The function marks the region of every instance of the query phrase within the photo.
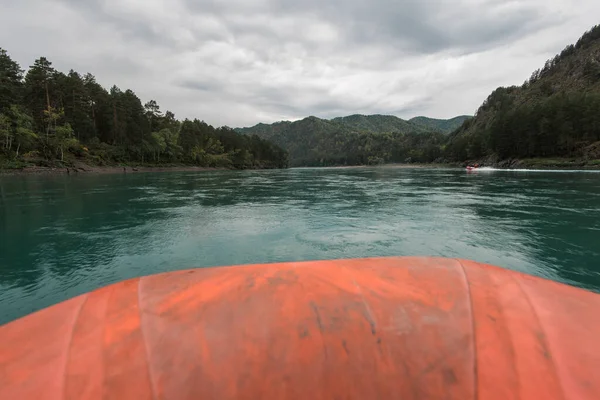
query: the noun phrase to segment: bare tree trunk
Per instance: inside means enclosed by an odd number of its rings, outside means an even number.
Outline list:
[[[49,120],[47,125],[46,134],[46,139],[48,140],[50,128],[51,126],[51,120]],[[49,110],[48,110],[49,112],[51,111]]]
[[[48,83],[46,79],[45,84],[46,97],[47,103],[47,108],[50,109],[50,100],[49,96]]]
[[[116,105],[113,100],[113,122],[114,126],[113,131],[113,144],[116,144],[117,130],[117,116]]]
[[[72,92],[73,102],[73,114],[75,114],[75,91],[73,88]],[[77,137],[77,140],[80,141],[80,133],[78,128],[76,133]]]
[[[47,128],[46,133],[46,137],[48,140],[49,132],[51,127],[52,119],[50,105],[50,101],[49,94],[48,83],[46,79],[45,83],[46,99],[47,103],[48,117],[49,119]]]
[[[16,152],[16,154],[15,158],[18,158],[19,154],[20,146],[21,145],[19,141]]]
[[[60,148],[61,156],[61,162],[65,160],[64,159],[63,147],[61,144]]]
[[[92,99],[91,107],[92,109],[92,116],[94,128],[94,133],[97,137],[97,129],[95,113],[94,103]]]

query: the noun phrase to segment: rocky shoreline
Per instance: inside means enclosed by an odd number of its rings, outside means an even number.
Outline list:
[[[121,174],[134,173],[157,172],[165,172],[169,171],[176,172],[190,172],[213,171],[222,170],[224,169],[192,166],[100,166],[92,166],[81,163],[76,163],[72,166],[66,167],[57,167],[31,166],[19,169],[0,169],[0,175],[69,175],[90,174],[94,175],[99,174]]]
[[[596,170],[600,169],[600,160],[576,159],[511,159],[501,160],[486,158],[462,163],[462,166],[472,165],[477,164],[481,167],[489,167],[501,169],[561,169],[565,170],[578,169],[585,169]]]

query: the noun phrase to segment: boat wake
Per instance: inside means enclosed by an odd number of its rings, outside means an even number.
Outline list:
[[[555,173],[571,173],[576,172],[581,173],[579,172],[590,173],[600,173],[600,170],[578,169],[529,169],[521,168],[517,169],[503,168],[485,167],[481,167],[470,171],[471,172],[542,172],[546,173],[550,172]]]

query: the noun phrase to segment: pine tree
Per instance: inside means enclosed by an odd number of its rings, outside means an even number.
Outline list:
[[[24,103],[34,120],[35,126],[38,131],[46,131],[47,136],[51,127],[45,121],[49,120],[45,116],[45,111],[47,111],[52,107],[51,98],[51,92],[54,88],[54,79],[56,72],[52,66],[52,63],[44,57],[42,57],[35,61],[33,66],[31,66],[25,77],[25,94]]]
[[[21,102],[22,92],[22,88],[23,72],[18,64],[10,58],[8,54],[4,49],[0,48],[0,114],[4,114],[13,104],[18,104]]]

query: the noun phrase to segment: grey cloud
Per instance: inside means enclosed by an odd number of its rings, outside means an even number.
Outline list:
[[[372,44],[384,39],[393,39],[397,42],[406,41],[424,49],[439,49],[449,44],[446,36],[441,29],[431,24],[432,15],[435,15],[436,5],[413,0],[398,3],[391,0],[379,0],[372,3],[358,0],[335,0],[324,3],[318,0],[297,1],[293,0],[280,0],[258,1],[256,6],[248,7],[249,2],[229,2],[184,0],[190,11],[202,13],[210,13],[228,18],[231,23],[230,27],[235,34],[241,35],[260,32],[266,42],[292,38],[299,41],[304,29],[309,29],[309,26],[299,26],[296,32],[283,32],[275,28],[280,20],[291,17],[303,17],[306,21],[320,21],[331,24],[342,33],[342,45]],[[265,21],[258,27],[252,22],[258,18]]]
[[[343,31],[348,41],[370,45],[385,41],[393,47],[398,47],[424,53],[434,52],[453,47],[478,47],[508,40],[527,30],[542,17],[542,8],[520,2],[509,12],[502,14],[501,9],[507,2],[494,2],[477,7],[459,2],[406,0],[402,1],[390,0],[365,1],[361,0],[332,0],[325,4],[319,0],[274,0],[268,10],[276,10],[275,15],[285,15],[299,13],[311,15],[332,23]],[[449,18],[445,18],[445,14],[451,14]]]
[[[101,24],[107,24],[113,29],[122,35],[123,40],[132,40],[142,42],[157,47],[157,46],[174,49],[186,47],[170,34],[178,27],[177,24],[160,28],[162,24],[159,23],[161,18],[168,17],[165,15],[157,15],[157,20],[153,21],[149,21],[132,12],[125,12],[103,0],[89,0],[85,1],[73,0],[54,0],[68,5],[78,12],[82,18],[87,18],[90,22],[90,29],[94,29],[94,25]],[[215,30],[210,31],[205,29],[201,32],[191,28],[189,32],[196,42],[211,40],[220,40],[224,38],[223,33]]]
[[[225,21],[231,34],[239,41],[251,47],[261,60],[270,61],[274,54],[280,53],[284,44],[294,42],[311,53],[323,57],[330,57],[337,54],[355,58],[378,49],[386,49],[374,58],[372,54],[365,55],[361,63],[370,68],[385,68],[399,56],[434,54],[445,50],[461,55],[485,50],[510,42],[523,35],[531,33],[549,24],[558,22],[559,17],[545,14],[539,4],[493,1],[474,6],[460,2],[405,0],[400,2],[392,0],[379,0],[367,2],[363,0],[331,0],[325,3],[319,0],[267,0],[251,3],[244,1],[234,1],[222,2],[214,0],[206,1],[183,0],[190,12],[208,13]],[[337,33],[338,39],[331,42],[314,43],[306,38],[312,28],[311,23],[327,24]],[[301,21],[294,29],[281,29],[281,22],[292,18]]]
[[[343,48],[361,46],[377,46],[383,43],[391,49],[412,51],[418,53],[431,53],[450,48],[480,49],[493,44],[507,41],[535,27],[542,17],[540,9],[526,4],[521,4],[509,13],[500,14],[497,9],[504,3],[494,2],[490,9],[461,6],[440,1],[426,2],[415,0],[380,0],[369,2],[361,0],[331,0],[324,4],[319,0],[275,0],[251,2],[243,1],[183,0],[189,11],[227,21],[228,28],[232,34],[240,36],[255,35],[262,38],[264,49],[283,40],[301,41],[302,26],[296,32],[281,32],[275,28],[282,17],[303,16],[308,19],[329,23],[341,33],[342,39],[337,45]],[[176,41],[159,31],[146,21],[141,20],[130,14],[122,15],[115,9],[107,6],[105,1],[99,0],[78,1],[74,0],[58,0],[76,8],[84,15],[100,23],[108,23],[123,33],[124,38],[142,40],[156,45],[177,46]],[[216,39],[224,39],[222,35],[204,33],[195,37],[198,41]],[[260,16],[265,22],[259,26],[252,22]],[[454,10],[451,18],[443,18],[445,11]],[[264,55],[260,46],[257,51]]]
[[[79,13],[83,19],[84,17],[91,22],[88,28],[93,29],[95,24],[108,24],[114,29],[122,33],[124,39],[139,39],[157,45],[169,45],[169,42],[154,31],[148,24],[133,18],[127,19],[107,12],[106,6],[102,0],[89,0],[85,1],[73,0],[57,0],[68,5]]]
[[[72,64],[72,68],[81,73],[91,73],[94,75],[96,69],[100,71],[118,71],[118,75],[124,75],[133,76],[144,72],[144,66],[134,59],[125,57],[124,56],[111,54],[98,58],[91,67],[88,62],[78,61]]]
[[[183,80],[176,83],[179,87],[186,89],[190,89],[203,92],[209,92],[221,90],[223,89],[223,85],[220,82],[208,80]]]

